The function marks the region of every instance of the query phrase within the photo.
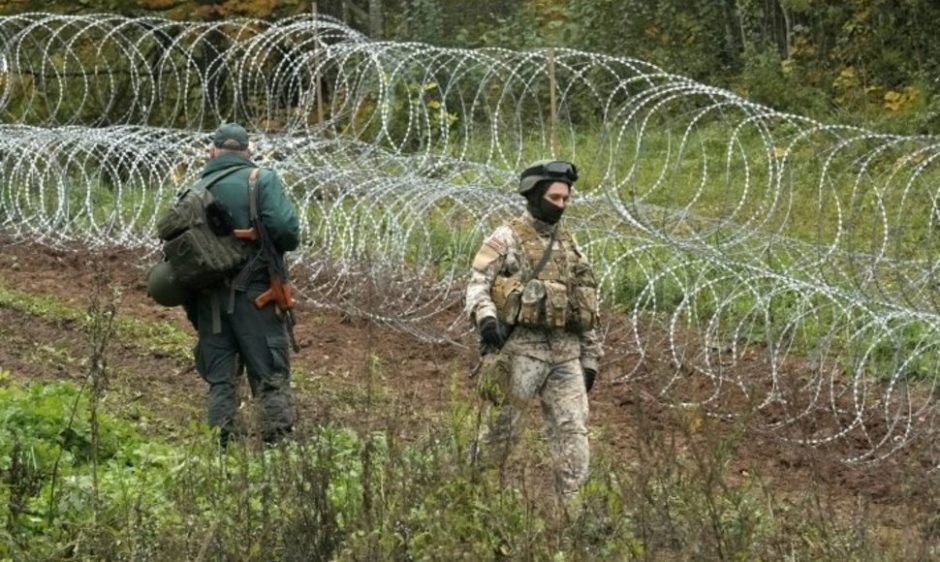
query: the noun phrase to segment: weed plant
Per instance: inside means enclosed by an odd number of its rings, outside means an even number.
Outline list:
[[[177,444],[144,437],[129,422],[98,412],[99,438],[93,441],[88,390],[68,382],[19,388],[5,378],[0,393],[0,458],[2,510],[0,560],[684,560],[926,560],[938,553],[936,522],[911,520],[903,541],[883,534],[864,507],[847,510],[807,481],[804,493],[785,498],[754,468],[739,468],[737,451],[747,437],[741,428],[717,432],[708,419],[687,414],[667,431],[642,421],[648,417],[639,405],[633,413],[640,434],[629,458],[601,448],[595,458],[592,474],[582,493],[583,511],[571,520],[519,473],[504,475],[468,462],[467,446],[475,434],[475,405],[455,396],[446,421],[413,442],[399,441],[392,427],[363,434],[328,423],[279,446],[266,448],[251,440],[220,450],[206,430],[196,431]],[[531,451],[521,450],[517,463],[537,463]],[[924,495],[936,503],[936,489]]]

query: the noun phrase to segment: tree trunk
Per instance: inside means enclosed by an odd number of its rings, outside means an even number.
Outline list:
[[[792,26],[789,15],[789,14],[783,1],[778,1],[778,5],[783,18],[783,23],[781,51],[781,57],[783,61],[789,58],[789,51],[791,47],[791,40]]]
[[[725,46],[727,62],[732,69],[739,69],[744,43],[743,31],[741,25],[740,17],[736,0],[724,0],[723,7],[726,31],[725,34]]]
[[[382,0],[369,0],[369,24],[370,36],[374,39],[380,39],[383,35],[383,5]]]

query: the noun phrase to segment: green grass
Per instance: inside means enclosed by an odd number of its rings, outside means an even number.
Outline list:
[[[192,357],[192,348],[195,342],[194,337],[183,329],[178,322],[145,320],[126,315],[119,315],[116,321],[117,341],[134,348],[184,361],[190,361]],[[32,293],[7,287],[0,278],[0,306],[31,315],[62,326],[74,325],[83,330],[89,325],[92,320],[87,309],[69,303],[55,296],[38,293]],[[45,355],[53,354],[54,349]]]

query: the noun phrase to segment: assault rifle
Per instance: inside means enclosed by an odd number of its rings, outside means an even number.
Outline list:
[[[278,253],[263,224],[259,219],[252,222],[253,226],[249,229],[236,229],[234,232],[237,239],[252,241],[260,239],[262,247],[263,258],[267,267],[269,279],[269,288],[255,298],[254,303],[256,307],[261,308],[273,301],[278,309],[284,316],[291,345],[295,352],[301,351],[294,335],[295,318],[293,313],[294,301],[291,288],[288,283],[287,271],[282,256]]]
[[[284,315],[286,325],[291,345],[296,354],[301,350],[294,336],[295,319],[293,311],[294,303],[287,270],[282,256],[277,250],[263,223],[257,210],[256,195],[256,185],[258,170],[256,167],[249,176],[249,194],[251,213],[251,229],[237,229],[233,231],[236,238],[248,241],[260,240],[262,248],[262,257],[266,263],[269,279],[269,288],[255,298],[254,303],[259,309],[274,301],[278,311]]]

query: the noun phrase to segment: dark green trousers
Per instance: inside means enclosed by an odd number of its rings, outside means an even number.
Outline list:
[[[260,429],[264,440],[272,441],[291,431],[293,423],[290,393],[290,372],[287,335],[285,323],[272,302],[260,309],[254,305],[254,298],[266,288],[253,284],[247,292],[235,292],[233,312],[228,313],[230,294],[228,287],[201,293],[196,300],[195,312],[198,341],[195,352],[197,370],[209,385],[208,398],[208,424],[221,429],[223,441],[244,431],[238,418],[239,400],[237,390],[241,369],[245,368],[253,397],[258,403]]]

